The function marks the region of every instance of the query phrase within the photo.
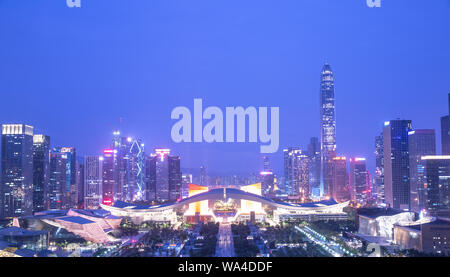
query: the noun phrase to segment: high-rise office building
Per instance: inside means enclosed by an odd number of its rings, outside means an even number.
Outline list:
[[[189,196],[189,184],[192,184],[193,180],[193,178],[192,174],[182,174],[182,199],[188,198]]]
[[[61,209],[63,204],[63,193],[66,187],[66,172],[67,156],[63,155],[59,152],[54,152],[53,149],[50,153],[49,179],[49,184],[46,197],[47,197],[46,203],[47,203],[49,209]]]
[[[85,167],[84,162],[84,158],[82,158],[78,157],[78,159],[76,163],[76,168],[77,174],[76,178],[77,188],[77,201],[76,206],[81,209],[85,207],[84,198],[85,193],[84,188],[85,190],[84,177],[84,173]]]
[[[408,133],[412,130],[411,121],[409,120],[393,120],[385,122],[383,130],[384,174],[385,203],[392,208],[405,210],[410,209],[410,202],[409,153],[409,148]]]
[[[103,174],[103,156],[86,156],[84,164],[84,207],[87,209],[97,209],[102,200]]]
[[[350,190],[351,198],[352,202],[363,206],[369,201],[370,191],[367,175],[366,162],[366,158],[358,158],[350,158],[350,179],[349,177],[350,184],[349,188]]]
[[[154,153],[147,157],[146,164],[146,177],[149,199],[150,200],[155,200],[159,202],[164,202],[168,201],[172,202],[181,199],[181,184],[182,184],[180,168],[180,156],[170,156],[170,149],[155,149]]]
[[[182,179],[181,169],[180,158],[179,156],[168,156],[169,167],[169,201],[174,202],[172,201],[177,201],[181,199]]]
[[[347,160],[346,157],[342,157],[334,157],[330,164],[331,173],[332,177],[332,183],[331,190],[332,188],[332,193],[330,197],[333,197],[336,201],[340,202],[344,202],[350,200],[350,192],[348,182]]]
[[[102,203],[106,205],[112,205],[115,199],[117,199],[116,194],[118,176],[117,163],[117,150],[113,149],[103,149],[103,164],[102,168],[103,172],[102,177]]]
[[[425,177],[424,196],[425,194],[424,208],[432,215],[440,215],[440,213],[445,212],[445,215],[448,216],[450,209],[450,155],[444,156],[424,156],[421,158],[425,163]]]
[[[322,67],[321,78],[320,114],[321,134],[321,156],[322,154],[321,162],[323,190],[323,196],[332,196],[332,181],[333,183],[332,170],[330,165],[332,162],[334,157],[336,157],[336,130],[335,107],[335,99],[334,76],[333,72],[329,64],[327,63]]]
[[[383,134],[375,137],[375,171],[374,182],[372,191],[372,195],[377,204],[381,204],[385,203],[384,192],[384,165],[383,138]]]
[[[144,143],[139,139],[134,139],[130,137],[121,137],[119,131],[115,131],[113,139],[112,147],[116,152],[116,164],[117,176],[115,194],[116,199],[119,199],[125,201],[134,201],[145,200],[145,171],[144,173],[145,162]]]
[[[33,208],[33,127],[28,125],[20,124],[2,124],[1,154],[1,175],[0,198],[0,218],[15,217],[26,215],[31,215]]]
[[[312,137],[308,146],[309,168],[309,175],[310,191],[311,195],[318,197],[320,196],[320,188],[321,160],[320,143],[318,137]]]
[[[46,201],[47,190],[49,185],[50,170],[50,137],[42,134],[38,134],[33,136],[33,212],[36,212],[46,210],[48,207]]]
[[[78,201],[77,165],[76,154],[75,148],[71,147],[54,147],[50,153],[50,173],[48,195],[49,209],[68,209],[77,207]]]
[[[410,174],[410,201],[411,211],[418,212],[424,207],[424,168],[425,164],[421,157],[431,155],[436,155],[436,145],[435,130],[431,129],[418,129],[409,132],[409,139],[408,137],[410,164],[409,162]]]
[[[308,156],[299,149],[294,147],[283,150],[284,154],[284,166],[285,186],[287,195],[297,197],[301,200],[305,200],[310,197],[309,192],[309,177],[308,160]]]
[[[302,153],[300,149],[295,147],[291,147],[283,150],[284,156],[284,171],[285,193],[288,195],[295,195],[296,190],[298,187],[299,178],[298,165],[298,158]]]

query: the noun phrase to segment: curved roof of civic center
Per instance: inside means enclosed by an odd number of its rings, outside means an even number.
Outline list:
[[[274,208],[279,208],[289,210],[315,210],[319,211],[328,209],[332,207],[341,206],[347,206],[349,202],[339,203],[333,199],[310,203],[295,204],[277,201],[255,194],[232,188],[220,188],[218,189],[214,189],[184,199],[174,203],[153,206],[149,205],[139,205],[128,203],[121,201],[115,201],[113,207],[119,209],[134,210],[132,211],[140,212],[161,211],[169,209],[174,209],[193,203],[206,200],[222,200],[226,201],[229,199],[244,200],[255,201]]]

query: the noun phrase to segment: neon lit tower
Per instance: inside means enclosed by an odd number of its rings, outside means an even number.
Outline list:
[[[321,160],[322,173],[323,195],[326,196],[331,196],[332,192],[332,182],[333,178],[332,174],[331,165],[333,158],[336,157],[336,130],[335,107],[334,82],[334,77],[333,72],[329,64],[326,62],[322,69],[321,76],[320,114],[321,138],[321,151],[322,155]]]

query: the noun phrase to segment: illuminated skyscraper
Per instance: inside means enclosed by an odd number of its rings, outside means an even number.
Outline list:
[[[331,196],[332,192],[332,184],[333,180],[330,164],[336,155],[336,130],[335,107],[334,75],[330,66],[327,62],[322,68],[321,77],[320,113],[321,149],[321,156],[322,154],[321,162],[323,189],[323,194],[326,196]]]
[[[76,175],[77,189],[77,194],[78,192],[77,199],[77,207],[79,208],[83,208],[85,207],[84,198],[85,193],[84,174],[85,167],[84,162],[84,158],[81,158],[81,162],[79,156],[77,161],[76,164],[77,177]]]
[[[156,149],[146,160],[146,178],[149,200],[155,200],[159,202],[164,202],[168,201],[172,202],[181,199],[181,189],[182,181],[180,169],[180,156],[170,156],[170,149]]]
[[[117,165],[117,150],[111,149],[105,149],[103,152],[103,163],[102,186],[102,203],[106,205],[111,205],[117,197],[115,197],[116,193],[118,176]]]
[[[375,139],[375,154],[376,162],[375,166],[376,166],[375,170],[374,185],[372,190],[372,194],[377,203],[380,204],[385,203],[384,194],[384,164],[383,141],[383,135],[381,134],[380,136],[376,136]]]
[[[48,194],[49,209],[67,209],[77,207],[78,201],[78,190],[76,160],[76,150],[72,147],[56,147],[51,150],[50,157],[50,176]]]
[[[50,153],[50,136],[40,135],[33,135],[33,212],[42,211],[47,209],[46,196],[49,183]]]
[[[305,200],[309,198],[309,177],[308,160],[308,156],[299,149],[294,147],[282,150],[284,151],[284,170],[285,182],[286,194],[290,196],[295,196],[301,199]]]
[[[85,184],[84,193],[84,204],[86,209],[97,209],[102,199],[102,188],[103,180],[102,182],[103,172],[103,157],[97,156],[86,156],[84,166],[85,166],[84,175],[84,186]]]
[[[424,162],[425,166],[425,177],[426,185],[424,189],[425,191],[424,195],[425,195],[424,207],[431,215],[438,216],[442,213],[447,216],[450,212],[450,156],[424,156],[421,158]]]
[[[366,158],[351,158],[350,161],[350,186],[349,186],[351,194],[351,198],[352,202],[357,203],[355,204],[365,205],[369,199],[370,193],[370,188],[368,182],[366,164]]]
[[[189,184],[192,184],[193,180],[193,178],[192,174],[182,174],[182,197],[183,199],[189,197]]]
[[[2,127],[1,152],[1,175],[0,198],[0,218],[13,217],[18,217],[24,215],[31,215],[33,207],[33,127],[22,124],[4,124]]]
[[[347,169],[347,162],[346,157],[334,157],[330,163],[330,167],[332,178],[332,185],[331,187],[332,191],[331,195],[336,201],[340,202],[344,202],[350,200],[350,192],[348,182],[349,181]]]
[[[385,203],[392,208],[405,210],[410,209],[410,192],[409,151],[408,134],[412,128],[410,120],[393,120],[385,122],[383,130],[384,174]]]
[[[409,136],[408,141],[409,141],[410,173],[410,200],[411,210],[418,213],[424,206],[424,186],[425,182],[424,178],[425,162],[420,158],[423,156],[436,155],[436,145],[435,130],[429,129],[418,129],[409,132]]]
[[[181,199],[182,179],[181,169],[180,158],[179,156],[168,156],[169,170],[169,201],[173,202]]]
[[[320,145],[319,141],[317,137],[312,137],[308,146],[309,168],[309,177],[310,189],[311,195],[320,196],[320,186],[321,164],[321,158]]]
[[[112,147],[116,152],[116,166],[117,176],[115,194],[116,199],[119,199],[125,201],[145,200],[145,174],[144,170],[145,162],[144,143],[139,139],[134,139],[130,137],[120,137],[120,132],[116,131],[114,134]]]

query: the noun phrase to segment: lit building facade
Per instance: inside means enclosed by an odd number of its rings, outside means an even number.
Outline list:
[[[308,150],[309,164],[308,162],[309,171],[310,194],[319,197],[320,195],[320,187],[321,165],[321,158],[320,143],[318,137],[312,137],[308,146]]]
[[[374,198],[379,205],[385,203],[384,190],[384,155],[383,138],[383,134],[375,137],[375,171],[374,182],[372,192]]]
[[[193,178],[192,174],[182,174],[182,199],[188,198],[189,196],[189,184],[192,184],[193,182]]]
[[[424,156],[421,158],[425,165],[424,201],[424,209],[432,215],[438,215],[441,213],[450,212],[450,188],[449,190],[450,182],[450,155],[445,156]]]
[[[398,245],[403,249],[414,249],[420,252],[431,254],[450,255],[450,222],[448,218],[431,218],[430,220],[406,225],[400,225],[398,224],[394,225],[394,237],[393,242]]]
[[[103,180],[102,182],[103,172],[103,157],[99,156],[86,156],[84,166],[85,164],[84,175],[84,202],[85,208],[90,209],[97,209],[102,201],[102,188]]]
[[[341,202],[345,202],[350,200],[350,194],[348,180],[347,161],[346,157],[334,157],[330,165],[332,176],[332,196],[336,201]]]
[[[33,127],[28,125],[20,124],[2,124],[1,152],[1,168],[0,207],[0,218],[14,217],[31,214],[33,209]]]
[[[116,150],[116,169],[117,173],[116,190],[116,198],[125,201],[132,201],[145,200],[146,195],[145,176],[145,152],[144,143],[139,139],[134,139],[130,137],[121,137],[119,131],[115,131],[114,134],[112,149]]]
[[[297,148],[292,147],[284,150],[284,166],[285,184],[286,194],[289,196],[293,196],[297,198],[305,200],[309,198],[309,175],[308,160],[308,156],[301,151],[301,150]]]
[[[321,78],[320,112],[321,138],[321,151],[322,159],[321,157],[322,180],[324,192],[323,193],[324,196],[332,196],[332,183],[333,181],[331,165],[333,159],[336,155],[336,129],[335,106],[335,99],[334,76],[333,72],[329,64],[327,63],[322,67]]]
[[[182,181],[180,167],[180,156],[170,156],[170,149],[157,149],[147,158],[146,165],[146,178],[149,200],[155,200],[159,202],[174,201],[181,199]]]
[[[46,201],[47,189],[48,189],[50,174],[50,148],[51,150],[50,141],[50,137],[45,135],[38,134],[33,136],[33,212],[41,211],[48,208]]]
[[[409,132],[409,153],[410,161],[409,165],[410,171],[410,200],[411,210],[417,212],[424,208],[424,201],[425,197],[424,190],[424,184],[425,182],[424,177],[425,165],[421,158],[423,156],[436,155],[436,145],[435,130],[429,129],[418,129]]]
[[[50,209],[66,209],[74,207],[77,207],[78,201],[77,165],[75,148],[71,147],[56,147],[51,150],[50,157],[50,175],[49,186],[48,201]]]
[[[189,189],[189,197],[185,199],[169,204],[159,205],[139,205],[118,201],[111,206],[101,204],[101,207],[116,216],[127,217],[131,218],[135,223],[146,221],[163,222],[174,224],[180,220],[177,214],[183,214],[183,221],[188,222],[208,221],[221,222],[226,219],[229,222],[235,222],[252,220],[260,222],[267,221],[272,224],[276,224],[287,221],[293,221],[338,220],[345,220],[349,218],[343,210],[350,202],[338,203],[333,199],[310,203],[294,204],[275,201],[265,197],[261,196],[261,184],[257,183],[246,186],[241,186],[240,189],[230,188],[207,189],[209,187],[190,184]],[[274,216],[268,220],[267,215],[268,210]]]
[[[395,209],[407,210],[410,209],[410,202],[409,153],[408,133],[412,130],[411,121],[409,120],[393,120],[385,122],[383,130],[384,174],[385,201],[388,206]]]
[[[353,203],[358,204],[363,206],[369,201],[370,193],[370,185],[369,187],[366,165],[366,158],[350,158],[350,179],[349,177],[350,185],[351,199]]]
[[[275,197],[275,177],[273,172],[271,171],[262,171],[261,173],[260,171],[261,185],[261,191],[262,195],[266,197],[271,198]]]
[[[106,205],[110,205],[114,203],[115,200],[117,200],[116,195],[118,175],[117,166],[117,150],[111,149],[103,149],[103,163],[102,168],[103,172],[102,177],[102,203]]]

